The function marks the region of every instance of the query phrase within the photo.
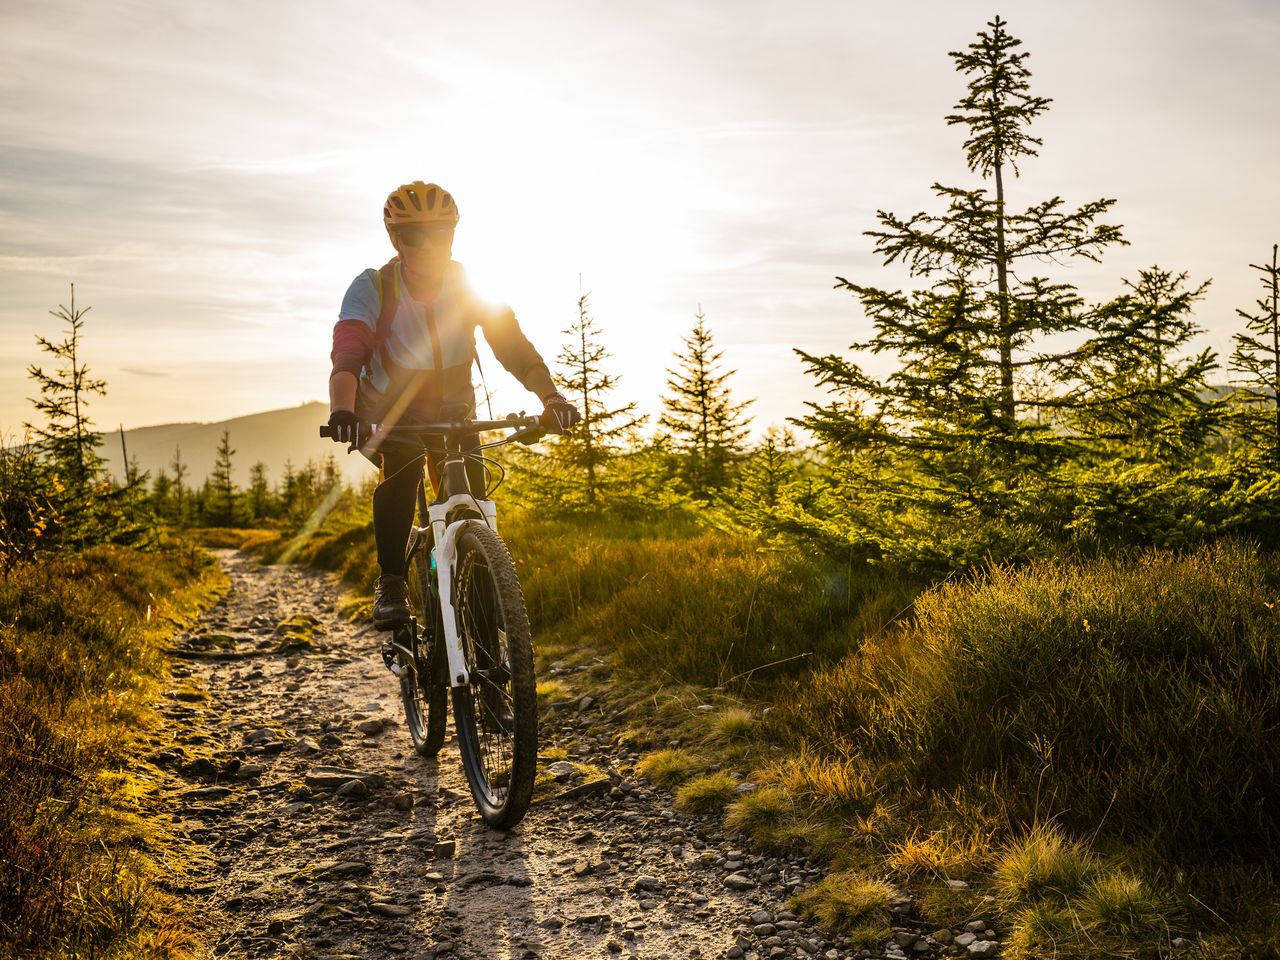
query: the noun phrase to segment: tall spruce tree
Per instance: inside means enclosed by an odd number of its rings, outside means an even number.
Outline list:
[[[984,182],[975,188],[932,185],[946,211],[902,216],[880,210],[878,228],[867,232],[886,265],[900,262],[923,287],[906,292],[859,284],[838,276],[837,288],[856,293],[873,328],[872,336],[850,348],[866,355],[888,357],[896,368],[883,377],[840,355],[819,356],[797,350],[810,374],[834,396],[828,403],[809,403],[810,413],[797,421],[824,443],[845,493],[827,498],[828,503],[850,502],[849,518],[870,515],[869,498],[901,528],[903,517],[944,518],[960,531],[978,529],[970,520],[1007,525],[1023,503],[1035,502],[1052,469],[1074,453],[1074,445],[1052,423],[1063,407],[1082,402],[1076,377],[1082,357],[1095,348],[1077,334],[1094,326],[1098,319],[1072,286],[1033,274],[1036,264],[1076,259],[1098,260],[1109,246],[1124,243],[1119,226],[1100,222],[1115,201],[1101,198],[1072,209],[1056,196],[1021,209],[1009,203],[1008,181],[1042,144],[1029,130],[1051,101],[1031,94],[1026,54],[998,16],[965,50],[950,53],[958,72],[968,77],[967,89],[946,123],[966,128],[966,166]],[[992,543],[1032,542],[1033,535],[995,529]],[[980,544],[955,562],[967,562],[988,552]],[[883,483],[884,468],[892,468],[894,482]]]
[[[629,476],[618,468],[620,456],[634,440],[644,417],[635,414],[635,402],[610,407],[610,395],[618,383],[618,375],[608,371],[611,354],[601,341],[601,331],[588,311],[589,293],[582,293],[577,301],[578,317],[563,333],[569,338],[558,354],[558,385],[582,413],[582,421],[564,434],[547,443],[538,466],[538,477],[532,493],[536,498],[566,507],[595,509],[626,495]]]
[[[46,417],[45,426],[26,424],[42,450],[62,476],[67,492],[64,512],[70,517],[83,517],[92,487],[97,485],[104,461],[97,451],[102,437],[93,429],[88,410],[91,396],[106,396],[106,381],[91,377],[82,355],[82,332],[85,314],[92,308],[76,308],[74,284],[71,284],[70,306],[59,305],[58,310],[49,313],[67,324],[66,335],[58,342],[39,335],[35,338],[41,349],[52,357],[56,365],[50,369],[34,363],[28,367],[28,374],[38,384],[40,397],[31,399],[35,409]]]
[[[1280,262],[1278,256],[1280,245],[1274,245],[1270,264],[1250,264],[1251,268],[1260,271],[1265,294],[1256,301],[1254,312],[1238,309],[1237,314],[1246,321],[1247,332],[1235,334],[1231,365],[1232,370],[1241,376],[1232,383],[1242,388],[1235,397],[1239,409],[1233,419],[1233,426],[1238,439],[1237,449],[1245,459],[1256,459],[1269,464],[1272,469],[1280,470],[1280,311]]]
[[[684,350],[676,355],[677,367],[668,371],[667,385],[669,392],[663,399],[665,405],[658,424],[673,435],[681,463],[680,473],[691,495],[704,501],[730,481],[730,467],[741,456],[750,418],[743,413],[752,401],[733,402],[727,380],[737,371],[720,369],[723,351],[716,349],[699,304],[691,334],[683,339]]]
[[[236,490],[233,479],[232,468],[232,458],[236,451],[231,447],[229,430],[224,428],[217,448],[213,473],[209,483],[213,502],[205,505],[210,510],[214,523],[225,526],[233,526],[235,519],[235,500]]]

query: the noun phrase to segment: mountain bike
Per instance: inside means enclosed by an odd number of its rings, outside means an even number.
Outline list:
[[[473,798],[485,822],[496,829],[510,829],[522,819],[530,804],[536,771],[537,715],[531,636],[524,601],[512,560],[497,532],[497,510],[491,494],[497,483],[475,494],[468,476],[467,461],[489,463],[478,451],[514,441],[530,443],[544,434],[537,418],[513,415],[501,420],[467,420],[390,426],[360,424],[359,435],[379,444],[410,443],[431,454],[442,451],[436,496],[428,503],[425,482],[419,486],[417,508],[420,524],[410,528],[405,567],[411,617],[393,627],[382,654],[400,683],[407,724],[417,754],[434,758],[445,741],[447,703],[450,692],[460,755]],[[480,433],[514,430],[499,440],[479,444]],[[323,426],[320,436],[330,436],[330,427]]]

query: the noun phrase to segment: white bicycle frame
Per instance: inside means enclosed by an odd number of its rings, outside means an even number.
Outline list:
[[[434,542],[433,552],[436,564],[444,639],[452,686],[466,686],[470,681],[460,644],[453,600],[453,579],[457,537],[463,525],[475,518],[460,519],[446,525],[447,514],[456,506],[478,507],[486,524],[497,533],[496,502],[467,494],[455,494],[446,501],[429,505],[428,516]]]

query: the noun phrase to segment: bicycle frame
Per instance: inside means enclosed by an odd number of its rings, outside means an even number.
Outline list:
[[[497,507],[493,500],[475,496],[471,491],[466,469],[466,455],[462,450],[458,434],[448,434],[445,455],[441,465],[440,491],[447,496],[442,500],[434,500],[428,504],[428,522],[432,536],[444,641],[451,687],[466,686],[471,681],[460,644],[454,605],[453,584],[457,537],[462,525],[475,517],[460,518],[449,524],[447,515],[457,507],[465,507],[479,513],[484,522],[497,534]],[[409,551],[417,550],[426,528],[414,526],[410,533]],[[511,426],[514,422],[509,420],[494,426]],[[499,442],[508,442],[518,435],[513,435]]]

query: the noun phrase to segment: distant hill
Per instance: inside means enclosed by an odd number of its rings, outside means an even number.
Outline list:
[[[310,459],[320,460],[332,453],[345,479],[354,483],[376,474],[375,468],[360,454],[347,454],[346,447],[318,437],[318,427],[329,419],[327,404],[312,401],[296,407],[259,413],[218,422],[168,424],[125,430],[124,438],[129,457],[136,458],[140,466],[154,477],[161,468],[168,472],[176,448],[180,448],[183,461],[189,468],[188,483],[198,486],[212,473],[217,448],[224,428],[230,432],[234,480],[241,487],[248,485],[250,467],[259,460],[266,465],[268,478],[273,485],[282,477],[286,460],[298,468]],[[106,458],[109,471],[118,478],[123,475],[123,460],[119,433],[104,434],[100,453]]]

